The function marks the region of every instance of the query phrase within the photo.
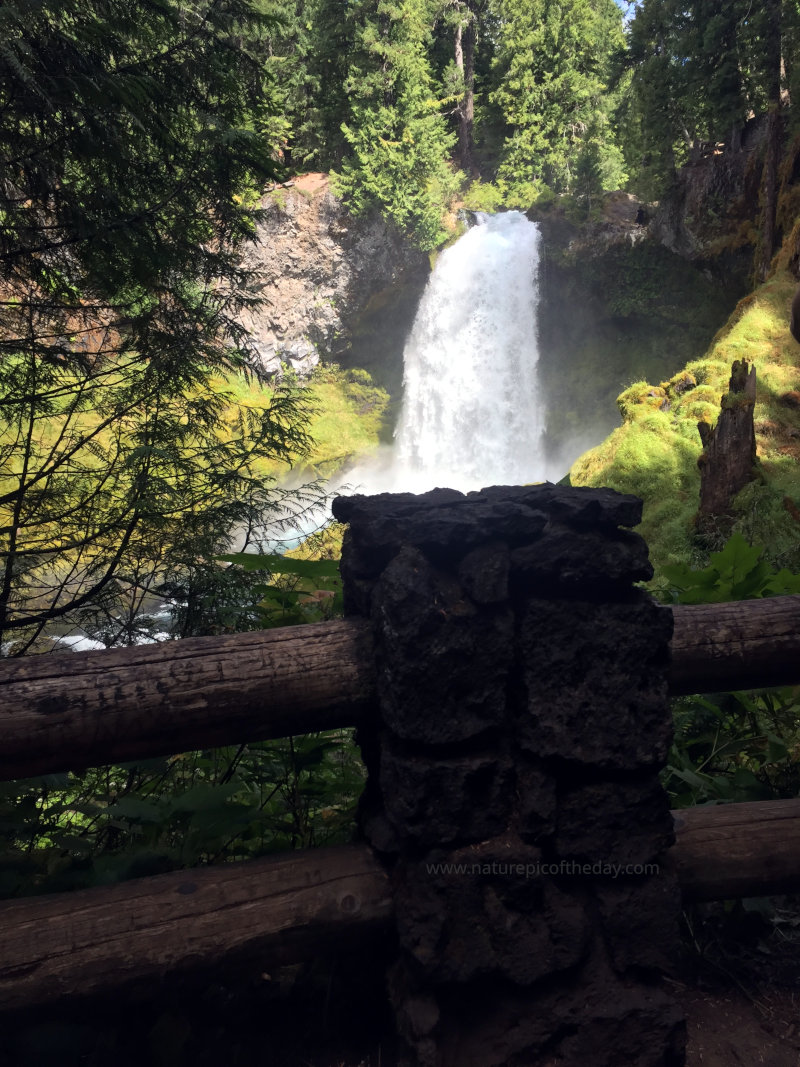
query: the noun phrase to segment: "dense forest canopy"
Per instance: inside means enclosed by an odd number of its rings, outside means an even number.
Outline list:
[[[255,232],[257,192],[275,175],[273,123],[279,111],[268,66],[268,35],[275,23],[246,0],[186,3],[116,0],[95,3],[23,0],[0,7],[0,418],[0,635],[17,653],[26,651],[49,622],[85,611],[119,638],[129,629],[155,574],[190,585],[200,560],[224,544],[234,526],[257,532],[275,503],[275,492],[256,475],[253,464],[262,455],[283,455],[303,444],[302,404],[290,391],[278,392],[260,409],[240,411],[233,426],[222,426],[226,397],[219,376],[250,365],[249,340],[235,313],[251,297],[236,249]]]
[[[285,159],[292,166],[341,172],[341,189],[357,209],[376,205],[430,246],[440,234],[432,222],[453,194],[453,173],[494,183],[495,203],[526,208],[552,193],[584,195],[622,186],[655,200],[668,188],[677,168],[705,145],[740,146],[747,122],[771,112],[789,112],[796,81],[800,14],[795,0],[773,0],[758,6],[743,0],[648,0],[619,6],[611,0],[421,0],[270,0],[267,7],[282,23],[271,42],[270,70],[275,74],[286,124]]]

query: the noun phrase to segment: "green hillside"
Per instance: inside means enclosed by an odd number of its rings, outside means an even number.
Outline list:
[[[756,365],[758,378],[755,426],[761,479],[747,487],[735,501],[733,523],[720,524],[719,543],[735,528],[752,543],[764,544],[773,563],[798,569],[800,559],[800,348],[788,332],[789,308],[796,282],[787,269],[781,269],[741,302],[706,354],[669,380],[658,384],[636,381],[617,398],[623,423],[600,445],[583,454],[571,467],[570,480],[576,486],[609,486],[644,498],[644,515],[640,530],[648,542],[655,567],[677,560],[701,562],[708,551],[720,546],[713,537],[697,538],[692,522],[699,502],[700,476],[697,463],[701,450],[697,421],[716,422],[722,395],[727,391],[732,361],[745,360]]]

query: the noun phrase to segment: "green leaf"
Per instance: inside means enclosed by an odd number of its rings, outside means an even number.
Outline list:
[[[169,807],[171,812],[194,812],[211,810],[224,804],[227,799],[240,791],[241,787],[237,782],[230,782],[223,785],[216,785],[202,784],[195,786],[184,793],[170,800]]]
[[[708,779],[702,777],[694,771],[689,769],[680,769],[672,768],[672,772],[676,777],[697,789],[703,790],[707,787]]]
[[[789,750],[783,741],[774,734],[767,733],[766,763],[776,763],[789,757]]]

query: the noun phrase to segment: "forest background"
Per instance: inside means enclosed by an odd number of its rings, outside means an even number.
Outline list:
[[[243,264],[241,251],[257,232],[263,190],[311,168],[330,172],[334,188],[355,216],[378,212],[426,251],[452,238],[455,209],[554,211],[589,220],[607,191],[623,187],[648,203],[668,197],[684,165],[703,155],[737,153],[754,123],[764,129],[749,216],[728,239],[750,250],[754,286],[768,277],[781,242],[791,243],[797,199],[785,172],[797,153],[800,4],[790,1],[643,0],[623,11],[609,0],[296,0],[12,0],[0,8],[0,630],[6,657],[51,649],[53,635],[76,625],[110,645],[168,636],[203,635],[318,618],[337,609],[335,562],[274,559],[275,527],[325,496],[319,483],[288,489],[280,477],[308,453],[311,391],[290,376],[267,382],[237,312],[258,305],[258,279]],[[341,839],[350,833],[362,773],[350,736],[337,733],[6,784],[0,793],[0,891],[7,895],[95,884],[194,863],[218,861]],[[797,793],[797,700],[789,691],[684,704],[669,786],[681,803]],[[686,521],[681,536],[704,578],[661,572],[664,596],[761,594],[788,589],[786,563],[738,542],[699,545]],[[249,565],[220,566],[233,546],[249,549]],[[347,388],[371,388],[351,375]]]

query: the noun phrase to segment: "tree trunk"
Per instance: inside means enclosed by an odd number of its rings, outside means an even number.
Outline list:
[[[757,269],[757,279],[763,282],[767,278],[777,241],[777,222],[778,171],[782,129],[782,119],[778,105],[770,104],[766,142],[766,153],[762,184],[762,201],[763,205],[762,224],[761,259]]]
[[[756,277],[763,282],[768,275],[777,240],[777,225],[778,171],[781,147],[782,132],[781,92],[781,0],[764,0],[767,17],[767,31],[765,37],[765,52],[770,58],[767,90],[769,108],[765,158],[762,182],[762,234],[760,262],[756,266]]]
[[[712,520],[729,514],[732,500],[737,493],[757,477],[755,436],[753,418],[756,393],[756,367],[749,368],[747,362],[738,360],[733,363],[729,391],[722,399],[720,416],[713,430],[706,421],[697,424],[704,448],[698,460],[701,476],[700,505],[697,518],[699,529],[713,524]]]
[[[478,13],[472,5],[468,5],[466,21],[458,21],[455,27],[454,44],[454,57],[456,65],[462,75],[464,87],[464,96],[457,109],[458,123],[458,150],[460,167],[470,176],[478,176],[474,160],[474,77],[475,55],[477,33],[476,22]]]
[[[791,307],[790,326],[790,331],[795,340],[800,344],[800,286],[795,293]]]
[[[474,72],[476,29],[474,18],[465,28],[463,37],[464,53],[464,70],[465,94],[463,103],[462,132],[460,140],[462,166],[466,173],[476,177],[477,171],[474,160]]]

